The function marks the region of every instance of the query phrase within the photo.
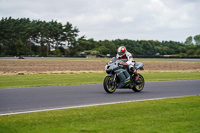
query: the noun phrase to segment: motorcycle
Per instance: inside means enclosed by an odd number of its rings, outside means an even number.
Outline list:
[[[115,58],[117,57],[113,57],[110,62],[106,64],[105,69],[107,74],[103,82],[103,84],[104,88],[107,93],[111,93],[115,92],[116,89],[131,89],[136,92],[139,92],[143,90],[145,83],[143,76],[139,73],[138,72],[139,79],[137,80],[135,80],[135,75],[133,72],[129,72],[129,70],[126,65],[124,65],[123,61],[120,59]],[[136,62],[134,67],[135,67],[136,70],[144,70],[143,65],[144,67],[144,64],[140,62]]]

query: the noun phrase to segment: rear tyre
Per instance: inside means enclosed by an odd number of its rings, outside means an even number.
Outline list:
[[[139,77],[138,82],[137,80],[137,84],[136,82],[134,86],[132,89],[133,91],[138,92],[142,91],[144,87],[145,83],[144,79],[142,75],[138,73]]]
[[[104,88],[107,93],[111,93],[115,92],[115,91],[117,87],[116,81],[113,82],[111,79],[111,77],[106,76],[103,83]]]

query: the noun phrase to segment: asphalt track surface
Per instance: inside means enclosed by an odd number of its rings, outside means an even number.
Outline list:
[[[184,80],[182,81],[168,81],[150,82],[146,82],[145,87],[142,92],[136,93],[129,89],[117,89],[113,94],[109,94],[104,91],[102,84],[84,85],[55,86],[41,87],[16,88],[6,89],[0,89],[0,115],[5,115],[23,113],[34,112],[59,109],[79,107],[98,105],[114,103],[126,102],[142,100],[155,99],[171,97],[189,96],[196,95],[200,95],[200,80]]]

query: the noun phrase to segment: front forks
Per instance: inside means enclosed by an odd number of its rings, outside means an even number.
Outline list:
[[[114,82],[115,82],[116,78],[116,74],[115,74],[111,76],[111,81]]]

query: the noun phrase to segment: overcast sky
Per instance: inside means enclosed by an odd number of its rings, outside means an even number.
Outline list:
[[[200,0],[0,0],[0,18],[4,17],[23,18],[29,18],[32,20],[38,20],[38,19],[47,21],[56,20],[64,24],[67,22],[69,22],[80,30],[79,36],[85,35],[87,39],[92,38],[95,40],[106,40],[118,39],[147,40],[170,40],[184,42],[188,36],[194,36],[200,33]]]

